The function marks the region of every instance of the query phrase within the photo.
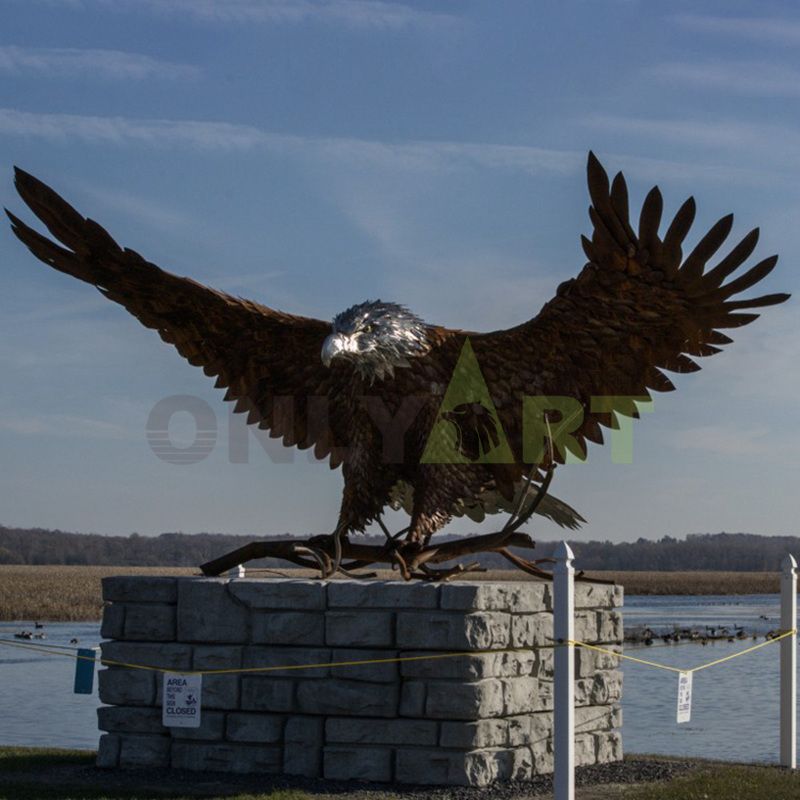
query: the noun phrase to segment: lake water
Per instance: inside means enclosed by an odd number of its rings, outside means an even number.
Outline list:
[[[778,760],[779,668],[778,657],[779,645],[772,645],[741,658],[695,674],[692,722],[676,725],[677,674],[628,662],[624,663],[623,740],[626,752],[693,756],[734,760],[774,762]],[[73,695],[74,659],[48,656],[4,646],[0,648],[0,745],[58,746],[93,749],[97,744],[96,709],[98,705],[96,687],[93,695]],[[657,631],[670,631],[673,626],[703,628],[742,625],[748,633],[763,634],[778,627],[779,598],[771,595],[727,596],[626,597],[625,628],[647,625]],[[744,649],[754,642],[749,641],[694,643],[625,648],[628,653],[673,666],[692,667]],[[38,644],[67,645],[73,637],[85,648],[100,642],[98,623],[54,623],[45,625],[46,640]],[[31,624],[0,623],[0,639],[12,639],[13,633]]]

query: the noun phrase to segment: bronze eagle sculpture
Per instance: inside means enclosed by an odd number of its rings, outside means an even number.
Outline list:
[[[99,224],[82,216],[43,182],[17,168],[14,182],[21,197],[59,243],[41,235],[7,210],[15,234],[43,263],[91,284],[155,331],[193,365],[203,368],[248,420],[290,446],[312,448],[315,456],[343,469],[344,490],[337,526],[327,545],[320,536],[286,556],[299,563],[319,563],[327,574],[340,565],[343,543],[352,567],[366,565],[375,554],[350,543],[347,535],[380,520],[385,507],[405,508],[411,516],[408,528],[388,538],[384,549],[409,578],[456,551],[425,550],[432,535],[458,514],[476,518],[504,509],[525,517],[526,506],[570,528],[583,520],[570,506],[536,489],[568,451],[585,458],[586,441],[603,443],[602,426],[615,428],[618,415],[638,416],[635,401],[675,388],[663,371],[683,373],[700,369],[691,356],[711,356],[732,340],[720,330],[747,325],[759,316],[750,310],[786,301],[788,294],[770,294],[748,299],[735,299],[771,272],[778,256],[769,257],[726,282],[751,255],[758,241],[758,229],[751,231],[710,269],[707,265],[731,231],[733,215],[719,219],[685,258],[681,247],[695,216],[695,200],[685,201],[661,238],[662,195],[656,186],[646,195],[636,229],[630,218],[627,186],[621,172],[611,181],[593,153],[588,154],[591,237],[581,239],[588,261],[576,278],[565,281],[534,318],[506,330],[478,333],[427,324],[400,304],[374,301],[353,305],[329,322],[285,313],[253,301],[234,297],[163,270],[131,249],[121,248]],[[551,424],[566,423],[564,405],[548,404],[546,398],[568,398],[578,413],[572,416],[566,448],[554,448]],[[465,392],[445,408],[449,390],[468,369],[477,369],[479,390]],[[541,425],[531,439],[525,408],[562,410],[542,414],[550,447],[541,447]],[[430,456],[432,433],[443,423],[443,441],[450,435],[455,457]],[[506,544],[523,544],[504,528],[503,537],[485,539],[484,547],[508,553]],[[615,408],[594,398],[629,398]],[[544,402],[526,405],[527,398],[545,398]],[[488,457],[500,447],[503,457]]]

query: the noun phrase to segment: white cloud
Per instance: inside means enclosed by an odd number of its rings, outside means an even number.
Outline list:
[[[177,229],[184,230],[195,228],[197,224],[191,216],[185,213],[164,205],[151,197],[139,197],[126,192],[93,186],[83,188],[91,198],[98,201],[106,208],[112,208],[139,219],[151,227],[172,233]]]
[[[683,27],[698,32],[725,35],[782,45],[800,45],[800,20],[787,18],[738,17],[684,14],[675,16],[674,20]]]
[[[800,133],[795,128],[776,124],[743,122],[735,119],[708,120],[696,118],[646,118],[608,114],[594,114],[584,118],[584,124],[594,129],[624,136],[633,136],[660,141],[668,141],[687,148],[703,148],[709,150],[715,159],[725,150],[729,157],[746,157],[748,163],[758,163],[758,169],[747,169],[723,163],[707,166],[704,173],[694,171],[695,181],[700,177],[725,179],[729,182],[739,181],[757,184],[772,184],[785,178],[787,165],[800,162]],[[767,169],[771,163],[774,170]]]
[[[547,172],[570,173],[582,166],[585,157],[582,153],[534,147],[446,141],[411,141],[395,143],[344,137],[319,138],[277,134],[251,126],[219,122],[128,118],[27,112],[9,108],[0,108],[0,134],[40,138],[55,141],[79,140],[92,143],[131,144],[158,146],[186,146],[201,150],[239,151],[262,148],[286,154],[311,152],[324,160],[423,170],[452,168],[456,164],[525,171],[530,173]]]
[[[150,78],[161,78],[176,79],[193,77],[199,74],[199,69],[193,66],[160,60],[145,55],[112,50],[63,48],[27,48],[10,45],[0,47],[0,73],[16,75],[30,73],[52,77],[94,77],[105,79],[140,80]]]
[[[451,27],[458,23],[458,18],[448,13],[426,11],[400,3],[377,0],[43,0],[50,5],[62,5],[76,10],[97,7],[114,11],[144,11],[161,16],[178,17],[208,23],[251,24],[294,24],[306,22],[318,22],[343,25],[352,29],[399,30],[410,28],[434,28]]]
[[[42,414],[32,417],[11,414],[0,416],[0,430],[20,435],[31,436],[95,438],[106,439],[131,439],[132,432],[118,425],[101,420],[61,414]]]
[[[58,142],[77,140],[93,144],[132,145],[162,147],[187,147],[202,151],[234,152],[261,149],[285,155],[311,156],[327,163],[338,162],[355,169],[372,168],[430,172],[477,168],[504,170],[535,175],[545,173],[568,175],[577,173],[584,169],[586,154],[582,151],[490,143],[419,140],[391,142],[345,137],[308,137],[272,133],[253,126],[209,121],[147,119],[40,113],[0,107],[0,135],[32,137]],[[759,184],[774,181],[775,177],[763,169],[750,170],[724,164],[718,165],[610,154],[611,159],[625,164],[626,173],[645,179],[688,181],[696,182],[700,179],[729,182],[734,179],[744,183]],[[733,126],[636,119],[598,115],[587,119],[586,124],[603,130],[625,130],[665,138],[692,137],[710,146],[722,135],[732,146],[740,135],[756,141],[764,130],[758,126],[740,126],[741,134]],[[800,135],[791,134],[797,141],[797,150],[800,155]]]
[[[701,89],[708,89],[733,93],[770,97],[800,97],[800,70],[786,66],[767,63],[742,61],[726,62],[715,61],[699,63],[666,62],[647,68],[646,73],[666,83],[683,85]]]

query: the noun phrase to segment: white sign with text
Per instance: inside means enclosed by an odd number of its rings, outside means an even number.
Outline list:
[[[691,717],[693,672],[680,672],[679,676],[677,709],[677,723],[685,723],[690,721]]]
[[[200,726],[201,720],[202,674],[188,674],[165,672],[163,678],[162,725],[169,727],[180,727],[195,728]]]

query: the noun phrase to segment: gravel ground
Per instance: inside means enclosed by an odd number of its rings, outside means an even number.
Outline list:
[[[452,787],[438,788],[313,780],[264,775],[254,776],[233,776],[228,774],[184,772],[169,770],[132,770],[120,771],[98,770],[92,766],[72,765],[55,765],[49,769],[41,769],[33,773],[12,771],[0,774],[0,785],[12,783],[33,783],[39,785],[98,787],[111,791],[118,789],[134,789],[140,791],[179,791],[187,796],[198,797],[220,796],[242,792],[265,793],[275,789],[296,789],[304,791],[320,799],[347,796],[349,800],[478,800],[517,800],[545,795],[552,792],[552,776],[542,776],[529,781],[496,784],[490,788]],[[630,784],[668,780],[697,767],[699,762],[693,761],[631,756],[621,762],[576,769],[576,783],[581,786],[612,784]]]

